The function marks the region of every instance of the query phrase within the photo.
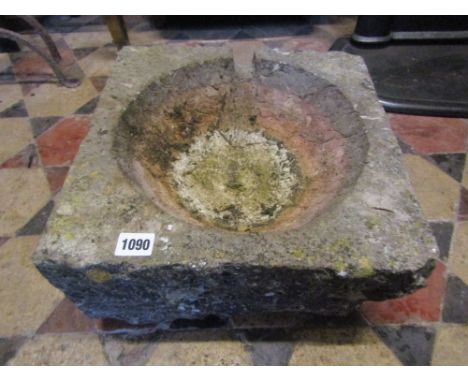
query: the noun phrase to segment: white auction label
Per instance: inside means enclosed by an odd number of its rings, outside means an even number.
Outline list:
[[[155,237],[155,233],[120,233],[118,238],[116,247],[115,252],[115,256],[151,256],[153,248]]]

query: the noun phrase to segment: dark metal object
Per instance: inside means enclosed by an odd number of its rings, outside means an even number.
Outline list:
[[[104,16],[107,26],[111,34],[114,43],[119,50],[124,46],[129,44],[129,40],[127,31],[125,23],[123,16]]]
[[[68,78],[64,73],[59,65],[62,60],[62,58],[54,42],[48,33],[36,19],[31,16],[17,16],[21,19],[33,27],[41,37],[48,48],[50,53],[50,56],[40,48],[36,46],[24,38],[21,34],[0,27],[0,38],[4,38],[12,40],[18,43],[22,43],[42,57],[52,69],[59,82],[64,86],[69,88],[73,88],[80,85],[80,80],[75,78]]]
[[[354,32],[352,36],[352,40],[363,43],[381,43],[386,42],[391,40],[391,30],[392,16],[359,16]]]
[[[421,40],[468,39],[468,16],[405,16],[401,15],[395,16],[359,16],[351,40],[358,43],[369,44],[376,44],[388,42],[392,40]]]
[[[32,16],[16,16],[21,19],[34,28],[34,29],[40,36],[44,42],[47,46],[52,57],[56,62],[61,62],[62,58],[56,45],[45,28]]]
[[[357,44],[349,39],[338,39],[329,50],[342,51],[361,56],[364,60],[370,72],[379,100],[387,111],[400,113],[468,118],[468,49],[468,41],[432,42],[395,42],[384,44]]]

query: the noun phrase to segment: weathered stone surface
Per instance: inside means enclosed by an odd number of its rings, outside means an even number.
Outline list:
[[[200,319],[211,314],[219,317],[274,312],[307,312],[321,314],[344,314],[365,299],[382,299],[398,296],[422,286],[437,257],[437,246],[422,216],[400,159],[401,152],[376,97],[366,68],[361,58],[341,53],[304,52],[285,55],[257,46],[251,68],[244,68],[237,77],[231,47],[160,46],[147,48],[126,47],[120,52],[112,75],[98,105],[90,131],[73,165],[34,260],[40,271],[86,313],[93,317],[109,317],[137,324],[158,323],[163,329],[176,319]],[[192,152],[190,148],[197,139],[206,143],[217,133],[222,135],[229,129],[260,133],[289,153],[298,185],[296,193],[272,197],[271,191],[256,196],[260,207],[264,196],[271,204],[271,219],[241,219],[249,210],[261,215],[256,205],[239,208],[235,205],[226,205],[226,213],[218,219],[192,207],[197,203],[183,202],[173,174],[174,163]],[[253,189],[247,182],[263,179],[256,160],[244,160],[242,154],[224,159],[233,165],[208,167],[208,180],[197,185],[210,193],[210,187],[229,187],[233,194]],[[148,232],[157,234],[151,257],[115,257],[114,250],[119,232]],[[213,185],[211,168],[232,170],[232,176],[222,176]],[[268,143],[264,149],[268,150],[275,145]]]

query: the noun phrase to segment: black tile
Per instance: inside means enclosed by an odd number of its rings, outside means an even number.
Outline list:
[[[81,48],[73,49],[73,52],[76,59],[79,60],[87,56],[92,53],[98,49],[97,47],[92,47],[88,48]]]
[[[99,96],[97,96],[82,106],[77,110],[76,110],[75,114],[89,114],[93,113],[97,106],[98,100],[99,100]]]
[[[54,125],[57,121],[61,119],[61,117],[56,116],[53,117],[43,117],[31,118],[30,120],[31,126],[32,124],[33,136],[36,138],[48,129]]]
[[[448,258],[451,241],[453,230],[453,222],[430,222],[429,224],[436,239],[440,254],[439,253],[439,257],[442,261],[446,261]]]
[[[253,37],[245,32],[241,30],[242,31],[240,31],[231,38],[233,39],[252,39]]]
[[[398,143],[402,152],[402,153],[407,154],[414,154],[414,151],[411,146],[407,144],[403,141],[401,139],[397,138]]]
[[[173,38],[175,40],[189,40],[190,38],[187,34],[181,33],[176,34]]]
[[[9,39],[1,38],[0,39],[0,53],[8,53],[21,51],[18,45],[15,41]]]
[[[459,182],[461,181],[463,173],[464,166],[466,155],[465,153],[457,153],[453,154],[437,154],[428,156],[427,159],[437,166],[446,173]]]
[[[240,336],[246,344],[251,354],[253,364],[257,366],[287,366],[292,355],[294,343],[289,332],[282,329],[253,329],[243,331]]]
[[[20,101],[6,109],[1,112],[0,113],[0,118],[13,118],[24,117],[28,117],[28,113],[23,100],[20,100]]]
[[[450,323],[468,323],[468,286],[459,278],[453,275],[449,275],[447,282],[443,311],[442,313],[443,321]]]
[[[12,168],[25,167],[29,168],[37,166],[39,163],[39,159],[36,148],[35,144],[29,144],[14,156],[2,163],[0,163],[0,168]]]
[[[39,235],[43,232],[49,217],[55,203],[51,200],[35,215],[31,219],[27,224],[17,231],[17,236]]]
[[[382,326],[373,328],[383,341],[393,352],[402,363],[403,365],[412,366],[423,366],[430,365],[434,343],[435,333],[434,329],[427,327],[412,326],[390,327],[386,327]]]
[[[12,338],[0,338],[0,366],[6,365],[9,360],[14,357],[18,349],[24,342],[24,338],[14,337]]]
[[[306,25],[308,26],[301,27],[294,31],[294,35],[296,36],[309,35],[314,31],[314,27],[311,25]]]
[[[100,16],[94,16],[90,15],[82,16],[64,16],[54,15],[52,16],[41,16],[41,22],[44,27],[51,33],[62,33],[79,32],[99,30],[105,30],[104,19]]]
[[[464,221],[468,220],[468,191],[465,187],[461,187],[460,199],[459,201],[458,220],[460,221]]]
[[[1,72],[0,73],[0,83],[9,83],[16,82],[15,80],[15,76],[13,71],[13,67],[11,66],[9,66]]]

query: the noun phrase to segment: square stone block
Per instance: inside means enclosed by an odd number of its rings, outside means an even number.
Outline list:
[[[401,153],[362,59],[345,53],[277,52],[257,43],[232,43],[219,47],[182,45],[122,48],[94,115],[90,132],[82,144],[33,260],[44,276],[90,317],[119,319],[134,324],[156,324],[166,328],[173,320],[288,312],[304,312],[327,315],[344,315],[363,300],[393,298],[422,287],[437,258],[437,246],[417,203],[401,161]],[[144,248],[149,256],[114,256],[120,233],[154,233],[154,247],[147,241],[119,242],[134,255]]]

